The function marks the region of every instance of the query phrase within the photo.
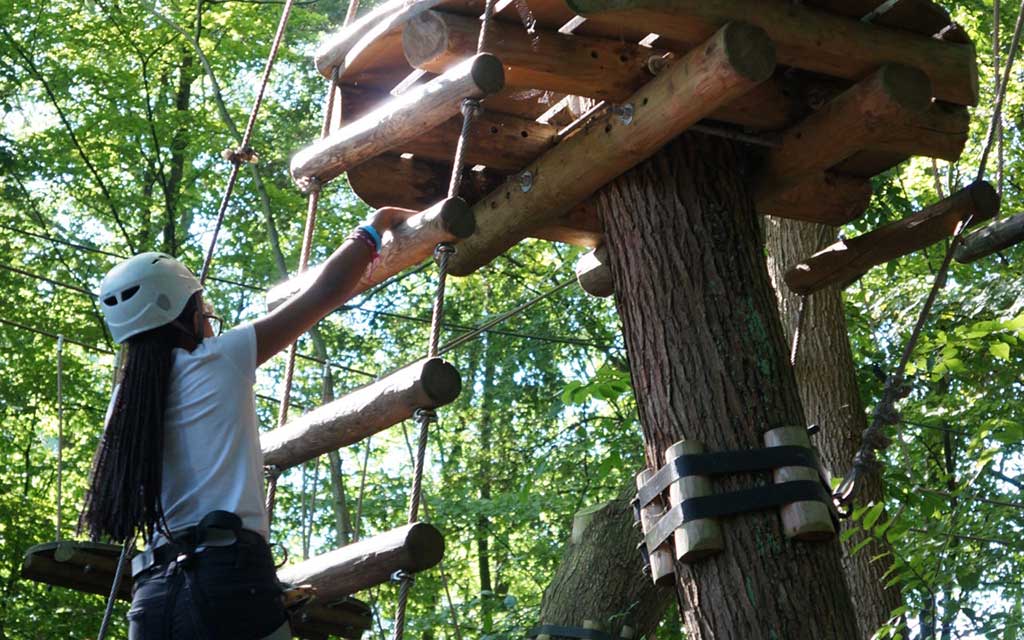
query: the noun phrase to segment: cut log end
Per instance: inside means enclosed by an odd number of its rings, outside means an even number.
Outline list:
[[[878,80],[881,87],[893,102],[910,111],[917,112],[925,111],[931,103],[932,91],[932,83],[925,73],[915,68],[900,64],[891,63],[883,66],[878,73]]]
[[[408,550],[412,565],[404,568],[409,571],[418,572],[428,569],[438,564],[443,557],[445,548],[444,538],[438,529],[427,523],[419,522],[408,529],[405,546]]]
[[[998,213],[1000,205],[1000,198],[994,187],[989,183],[985,181],[978,181],[968,186],[967,188],[974,206],[973,216],[977,220],[989,219],[995,217]]]
[[[421,378],[423,389],[433,404],[432,408],[448,404],[455,400],[461,392],[462,385],[461,376],[454,366],[440,358],[431,358],[424,363]]]
[[[476,230],[475,217],[468,203],[462,197],[453,197],[445,200],[441,205],[440,217],[444,228],[457,238],[465,238],[471,236]]]
[[[608,260],[607,248],[602,245],[596,249],[582,256],[577,263],[575,271],[578,283],[583,290],[589,294],[598,297],[608,297],[614,294],[614,285]]]
[[[741,22],[730,22],[720,31],[721,41],[725,49],[725,57],[736,72],[756,83],[766,81],[773,73],[776,64],[775,45],[764,30],[759,27]]]
[[[403,30],[402,39],[403,52],[407,61],[412,68],[419,68],[428,63],[444,53],[448,48],[448,30],[445,21],[433,11],[426,11],[409,21]]]
[[[483,93],[489,95],[499,92],[504,86],[504,67],[498,58],[490,54],[480,53],[472,60],[471,75],[476,85]]]

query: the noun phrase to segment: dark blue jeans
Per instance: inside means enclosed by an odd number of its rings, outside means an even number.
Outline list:
[[[129,611],[129,640],[259,640],[279,629],[287,618],[281,599],[281,589],[268,545],[238,542],[230,546],[206,548],[182,563],[172,562],[155,566],[135,577],[132,605]]]

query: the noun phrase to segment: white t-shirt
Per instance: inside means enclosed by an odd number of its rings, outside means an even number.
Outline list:
[[[239,515],[245,528],[260,533],[265,539],[270,536],[263,484],[263,456],[261,451],[253,388],[256,368],[256,340],[254,326],[245,324],[216,337],[206,338],[192,353],[179,348],[173,350],[173,362],[165,414],[164,458],[162,474],[162,502],[168,527],[173,531],[196,525],[208,513],[215,510],[225,510]]]

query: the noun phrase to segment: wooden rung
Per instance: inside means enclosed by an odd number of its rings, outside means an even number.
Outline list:
[[[278,573],[278,577],[284,584],[299,585],[309,585],[315,588],[318,599],[328,601],[388,582],[396,571],[419,572],[433,567],[442,559],[445,545],[441,533],[429,523],[416,522],[350,544],[324,554],[282,569]]]
[[[763,214],[812,222],[832,226],[839,226],[858,218],[868,207],[872,194],[871,184],[868,179],[826,172],[820,172],[807,177],[791,188],[763,194],[756,202],[758,212]]]
[[[338,399],[314,409],[282,426],[262,434],[261,445],[265,464],[286,469],[338,448],[352,444],[412,417],[417,409],[443,406],[455,400],[461,391],[461,376],[452,365],[439,358],[432,358],[419,361],[358,389]]]
[[[412,216],[396,227],[383,234],[379,258],[370,264],[351,295],[357,295],[392,276],[429,258],[438,243],[451,241],[471,234],[475,228],[474,215],[462,198],[448,198],[421,212]],[[274,309],[296,293],[302,290],[314,281],[320,272],[320,267],[316,267],[275,286],[267,293],[266,302],[268,309]]]
[[[962,263],[969,263],[1003,250],[1024,241],[1024,214],[1017,214],[1010,217],[998,220],[964,238],[962,243],[955,252],[955,259]]]
[[[948,42],[849,19],[792,3],[787,0],[692,0],[566,0],[570,8],[590,21],[612,29],[626,23],[632,28],[661,34],[696,46],[727,21],[743,20],[763,29],[777,45],[779,64],[852,80],[864,79],[882,64],[897,62],[922,70],[931,79],[937,98],[962,105],[975,105],[978,99],[978,78],[974,46]]]
[[[589,294],[598,297],[609,297],[615,292],[609,262],[608,250],[604,244],[594,250],[580,257],[576,265],[575,272],[577,280],[581,288]]]
[[[494,21],[489,25],[488,50],[499,58],[505,66],[506,86],[545,90],[617,102],[627,99],[652,77],[648,67],[650,57],[659,57],[665,53],[635,44],[608,39],[567,35],[539,28],[529,33],[519,24]],[[410,20],[403,32],[403,48],[405,56],[411,66],[440,74],[459,61],[475,52],[480,25],[479,19],[434,11],[426,11]]]
[[[649,554],[649,563],[652,579],[655,584],[670,585],[675,583],[674,555],[671,544],[667,541]],[[647,505],[641,507],[640,512],[642,528],[644,533],[651,528],[665,510],[664,500],[660,496]],[[638,490],[648,483],[656,473],[649,469],[644,469],[636,475],[636,485]]]
[[[770,76],[775,66],[773,45],[761,30],[741,23],[731,23],[720,30],[704,45],[693,50],[636,92],[623,107],[599,116],[587,127],[563,141],[525,169],[529,176],[526,188],[521,177],[513,180],[474,207],[478,223],[478,232],[461,243],[449,266],[451,274],[466,275],[486,264],[515,243],[522,231],[556,219],[622,173],[650,156],[665,144],[720,105],[745,92]]]
[[[314,178],[322,183],[327,181],[355,165],[416,138],[460,113],[461,101],[466,98],[480,98],[500,90],[503,85],[503,74],[501,62],[491,54],[479,54],[453,67],[449,71],[425,84],[419,85],[396,97],[339,130],[296,153],[291,162],[291,176],[301,185]]]
[[[885,139],[891,126],[890,122],[907,114],[923,112],[930,105],[931,85],[927,76],[918,70],[895,64],[887,64],[864,80],[829,102],[825,106],[785,132],[781,144],[770,152],[757,182],[755,197],[759,200],[774,197],[808,177],[826,170],[876,141]]]
[[[676,558],[685,563],[693,563],[721,552],[724,548],[724,540],[720,524],[716,518],[704,518],[686,522],[673,533]],[[689,499],[710,496],[713,491],[710,477],[693,475],[681,477],[669,486],[669,510]],[[665,464],[670,464],[677,458],[684,455],[701,454],[705,452],[704,444],[694,440],[683,440],[672,445],[665,452]]]
[[[816,541],[829,539],[836,535],[829,506],[821,501],[801,501],[784,505],[779,509],[785,537],[802,541]],[[764,434],[765,447],[790,446],[811,447],[806,428],[793,426],[773,429]],[[794,481],[807,481],[820,482],[818,472],[808,467],[798,466],[790,466],[773,469],[773,482],[777,484]]]
[[[290,619],[292,631],[296,638],[326,638],[337,636],[359,640],[372,625],[372,610],[364,603],[351,598],[347,598],[339,602],[325,605],[315,601],[305,607]]]
[[[344,66],[347,54],[365,37],[384,23],[391,21],[403,10],[409,11],[414,9],[409,3],[402,0],[392,0],[377,7],[351,24],[342,28],[325,39],[314,55],[314,62],[317,69],[325,78],[330,78],[335,66]]]
[[[837,242],[804,261],[789,268],[783,278],[794,293],[805,295],[833,284],[846,284],[856,279],[872,267],[926,247],[952,235],[960,223],[970,217],[972,224],[992,218],[999,209],[999,197],[989,183],[983,181],[974,183],[937,203],[899,221],[885,225],[858,237]]]

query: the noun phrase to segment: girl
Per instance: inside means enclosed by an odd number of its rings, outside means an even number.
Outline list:
[[[100,284],[100,306],[114,339],[127,347],[121,378],[111,398],[106,427],[94,460],[90,486],[82,519],[93,539],[131,540],[141,530],[149,546],[133,559],[133,601],[128,615],[130,640],[191,639],[277,639],[291,637],[267,540],[269,525],[264,503],[262,460],[253,390],[256,368],[301,336],[323,317],[346,301],[380,245],[380,235],[414,213],[405,209],[382,208],[354,232],[329,259],[310,286],[267,315],[215,337],[212,310],[203,303],[201,284],[187,268],[166,254],[142,253],[114,267]]]

